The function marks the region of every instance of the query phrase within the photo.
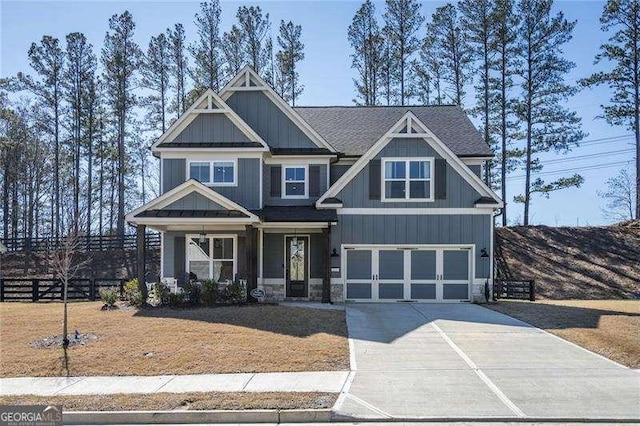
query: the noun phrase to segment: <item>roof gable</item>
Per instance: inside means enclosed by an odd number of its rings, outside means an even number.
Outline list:
[[[208,89],[180,117],[152,146],[152,151],[157,151],[166,148],[179,148],[189,147],[188,143],[193,143],[194,148],[203,143],[213,143],[218,145],[228,143],[235,148],[240,147],[254,148],[258,146],[265,150],[269,148],[261,137],[230,108],[212,89]]]
[[[301,148],[320,147],[335,152],[334,148],[286,102],[249,66],[245,66],[220,92],[220,97],[242,115],[258,132],[276,148]],[[280,136],[269,138],[272,134],[267,127],[269,123],[275,121],[278,126],[286,126],[286,129],[278,129]],[[287,145],[274,146],[287,134],[299,143],[295,146]],[[260,104],[260,108],[265,108],[266,102],[276,108],[269,112],[270,117],[264,118],[262,112],[258,113],[258,107],[254,104]]]
[[[425,141],[458,173],[481,195],[492,198],[501,206],[503,201],[477,176],[434,134],[410,111],[402,116],[383,136],[360,157],[356,163],[331,186],[316,202],[317,208],[323,208],[323,200],[337,196],[368,164],[380,151],[396,138],[417,138]]]

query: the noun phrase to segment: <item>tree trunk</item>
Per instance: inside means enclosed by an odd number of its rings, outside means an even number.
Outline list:
[[[501,149],[502,153],[501,160],[501,194],[504,205],[502,211],[502,225],[507,227],[507,193],[506,189],[507,159],[507,106],[506,73],[506,47],[502,45],[501,54]]]

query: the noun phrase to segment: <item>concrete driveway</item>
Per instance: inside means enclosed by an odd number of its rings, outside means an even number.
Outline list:
[[[424,418],[567,419],[640,419],[640,374],[513,318],[472,304],[425,304],[400,303],[396,304],[347,304],[347,320],[356,372],[348,392],[339,399],[336,408],[337,414],[362,418]]]

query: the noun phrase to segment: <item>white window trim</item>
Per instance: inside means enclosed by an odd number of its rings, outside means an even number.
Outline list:
[[[233,260],[233,273],[232,282],[238,274],[237,268],[238,266],[238,260],[237,251],[238,247],[237,242],[237,234],[205,234],[208,241],[210,254],[209,259],[209,266],[210,276],[206,279],[213,279],[213,261],[228,261],[231,259],[213,259],[213,238],[220,238],[233,239]],[[188,274],[189,270],[189,240],[192,238],[200,239],[201,234],[185,234],[185,270]]]
[[[308,199],[309,181],[308,164],[282,164],[281,191],[281,199]],[[305,170],[304,191],[304,195],[286,195],[286,169],[295,169],[297,168],[302,168]],[[301,182],[299,181],[292,181],[295,182]]]
[[[238,163],[237,159],[233,158],[222,158],[220,159],[208,159],[188,160],[186,170],[186,179],[189,180],[190,178],[190,168],[192,163],[209,163],[210,182],[200,182],[204,185],[211,187],[234,187],[238,186]],[[213,182],[214,174],[214,163],[233,163],[233,182],[222,182],[224,183]]]
[[[383,157],[381,160],[381,202],[431,202],[435,201],[435,196],[434,191],[435,187],[434,182],[435,178],[434,173],[434,157]],[[387,179],[385,178],[386,162],[405,162],[405,176],[404,180],[405,184],[405,198],[386,198],[386,184]],[[430,172],[430,179],[410,179],[410,161],[425,161],[429,162]],[[430,185],[430,198],[410,198],[410,182],[413,181],[424,181],[428,180]],[[389,179],[389,181],[402,181],[399,179]]]

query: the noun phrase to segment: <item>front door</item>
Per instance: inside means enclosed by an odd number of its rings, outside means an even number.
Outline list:
[[[285,243],[286,262],[285,266],[286,280],[286,297],[308,297],[308,269],[309,237],[286,236]]]

